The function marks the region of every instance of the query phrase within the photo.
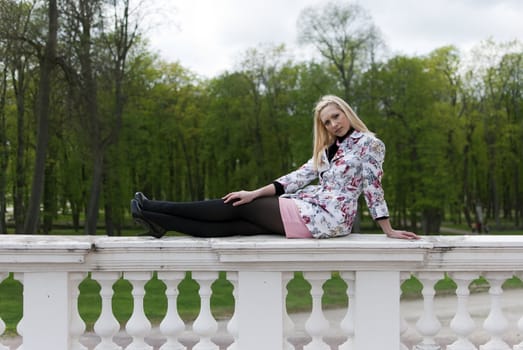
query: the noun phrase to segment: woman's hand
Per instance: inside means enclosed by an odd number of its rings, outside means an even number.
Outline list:
[[[416,239],[420,239],[420,237],[414,233],[409,231],[399,230],[392,229],[389,218],[385,218],[383,219],[377,221],[377,222],[380,226],[381,227],[383,232],[388,236],[386,237],[401,239],[408,239],[412,240]]]
[[[236,206],[246,204],[252,201],[257,198],[262,197],[273,196],[276,194],[276,190],[274,184],[270,184],[252,191],[247,191],[243,190],[229,193],[223,197],[224,203],[232,203],[233,206]]]
[[[233,206],[236,206],[249,203],[250,202],[256,198],[256,194],[255,191],[247,191],[243,190],[241,191],[232,192],[222,197],[225,203],[232,203]]]
[[[387,237],[401,239],[408,239],[412,240],[415,239],[420,239],[420,237],[414,233],[409,231],[398,230],[394,230],[389,231],[386,233]]]

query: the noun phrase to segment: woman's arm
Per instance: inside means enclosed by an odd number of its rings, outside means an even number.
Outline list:
[[[419,239],[420,237],[414,233],[412,232],[400,230],[396,230],[391,227],[390,220],[387,218],[378,220],[377,221],[380,226],[382,230],[387,236],[391,238],[412,239]]]
[[[385,153],[385,144],[380,140],[370,136],[366,141],[364,145],[365,152],[362,158],[362,170],[363,192],[366,203],[370,213],[373,219],[390,216],[389,215],[387,204],[385,200],[383,187],[382,186],[381,181],[383,174],[383,170],[382,166],[384,161]]]
[[[310,160],[294,171],[286,175],[280,177],[275,180],[282,185],[285,193],[293,193],[298,190],[303,188],[318,178],[318,170],[314,169],[312,159]]]
[[[275,184],[270,184],[251,191],[247,191],[243,190],[229,193],[223,197],[225,203],[232,202],[232,205],[235,206],[244,204],[248,203],[257,198],[261,197],[274,196],[276,193]]]
[[[309,161],[296,170],[275,180],[282,186],[285,193],[293,192],[305,186],[317,178],[317,171],[312,168],[312,160]],[[274,196],[278,194],[274,183],[262,187],[252,191],[247,191],[243,190],[229,193],[223,197],[225,203],[230,203],[234,206],[240,205],[248,203],[257,198],[262,197]]]

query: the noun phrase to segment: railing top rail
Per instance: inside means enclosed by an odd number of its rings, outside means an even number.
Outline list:
[[[393,270],[406,271],[437,270],[448,271],[467,270],[482,271],[486,270],[523,271],[523,236],[428,236],[416,241],[391,239],[381,235],[353,234],[346,237],[324,240],[298,239],[294,240],[273,236],[237,237],[205,239],[184,236],[159,239],[143,237],[67,236],[19,235],[3,235],[0,241],[0,267],[2,271],[18,272],[47,269],[70,271],[101,271],[220,270],[322,271],[327,270]]]

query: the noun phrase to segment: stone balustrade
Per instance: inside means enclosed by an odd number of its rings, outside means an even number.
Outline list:
[[[289,240],[279,237],[235,237],[220,239],[199,239],[188,237],[168,237],[160,240],[141,237],[5,235],[0,242],[0,279],[5,279],[10,273],[23,284],[23,317],[17,327],[19,343],[8,345],[4,337],[0,342],[0,349],[47,350],[117,349],[204,350],[224,349],[233,350],[301,349],[308,350],[338,349],[343,350],[399,349],[430,350],[444,349],[455,350],[523,350],[523,339],[506,339],[505,334],[511,328],[523,333],[523,316],[511,324],[503,312],[503,284],[508,278],[523,276],[523,236],[430,236],[417,241],[393,240],[380,235],[364,235],[354,234],[348,237],[325,240]],[[295,315],[289,315],[286,308],[287,284],[296,272],[301,272],[311,286],[312,309],[304,322],[304,337],[296,336]],[[101,311],[89,336],[78,310],[79,285],[88,275],[100,285]],[[234,313],[224,326],[214,318],[211,305],[212,286],[222,271],[233,286]],[[179,295],[178,286],[188,271],[199,286],[200,313],[193,323],[187,325],[178,314],[177,302]],[[144,312],[145,285],[154,274],[166,285],[167,312],[160,324],[152,324]],[[333,320],[323,308],[324,286],[334,272],[347,283],[348,306],[341,319]],[[422,300],[414,322],[408,323],[402,316],[401,283],[414,275],[423,285]],[[453,317],[447,325],[439,321],[434,286],[447,274],[458,285],[454,296]],[[122,277],[132,285],[133,312],[123,326],[115,318],[112,308],[113,286]],[[488,281],[489,311],[480,325],[474,321],[468,306],[470,297],[469,284],[480,276]],[[446,345],[439,341],[443,328],[452,335]],[[480,328],[485,341],[479,343],[470,336]],[[417,333],[415,343],[404,341],[406,331]],[[334,329],[337,336],[336,342],[328,338]],[[122,343],[115,339],[123,333],[127,340]],[[0,319],[0,333],[4,332],[5,324]],[[218,342],[217,332],[223,335]]]

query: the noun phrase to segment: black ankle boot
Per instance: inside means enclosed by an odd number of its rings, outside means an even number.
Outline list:
[[[141,236],[152,236],[158,238],[163,237],[166,231],[164,228],[157,224],[146,219],[139,204],[139,200],[133,199],[130,204],[131,210],[131,214],[135,222],[143,226],[148,231]]]

